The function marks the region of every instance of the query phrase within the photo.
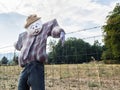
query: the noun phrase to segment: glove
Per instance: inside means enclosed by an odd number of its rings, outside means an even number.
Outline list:
[[[60,40],[62,44],[62,46],[64,46],[65,38],[65,34],[66,33],[62,32],[60,34]]]

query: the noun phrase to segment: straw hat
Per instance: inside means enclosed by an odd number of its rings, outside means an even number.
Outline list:
[[[29,16],[28,17],[26,20],[25,28],[28,28],[28,26],[41,18],[42,17],[37,17],[37,15],[35,14],[33,14]]]

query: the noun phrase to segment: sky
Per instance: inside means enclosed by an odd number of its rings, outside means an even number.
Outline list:
[[[56,18],[61,28],[62,27],[65,31],[67,33],[72,32],[74,32],[78,30],[81,30],[94,27],[99,26],[105,25],[106,20],[106,16],[110,13],[109,12],[113,10],[116,4],[116,3],[120,3],[120,1],[118,0],[0,0],[0,52],[4,51],[3,50],[3,49],[7,49],[7,51],[9,51],[14,50],[13,46],[14,42],[18,39],[18,35],[22,32],[25,31],[24,27],[26,20],[27,16],[28,16],[31,14],[36,14],[42,18],[43,23],[53,19]],[[93,43],[95,39],[101,40],[99,41],[102,42],[102,37],[98,37],[101,35],[102,35],[102,29],[100,28],[95,28],[97,29],[88,30],[75,33],[67,34],[66,34],[66,38],[73,37],[80,38],[85,40],[91,43]],[[93,38],[88,38],[90,37],[95,37]]]

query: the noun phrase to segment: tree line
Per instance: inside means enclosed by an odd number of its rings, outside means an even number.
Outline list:
[[[13,60],[10,60],[5,56],[4,55],[0,61],[0,65],[18,65],[18,56],[14,54],[13,58],[11,59]]]
[[[49,54],[49,63],[79,63],[90,62],[91,60],[91,59],[99,61],[100,60],[104,61],[104,63],[115,63],[120,64],[120,3],[117,3],[113,10],[114,11],[109,12],[108,16],[106,18],[106,24],[102,27],[104,38],[104,44],[102,47],[98,41],[96,41],[95,40],[94,45],[90,45],[90,44],[80,39],[72,38],[68,39],[65,43],[64,47],[61,47],[59,42],[57,45],[53,45],[53,49]]]
[[[104,49],[104,46],[100,46],[102,45],[97,41],[95,41],[93,45],[90,45],[90,44],[86,42],[81,39],[72,38],[68,38],[70,39],[66,40],[64,46],[62,47],[60,42],[59,42],[55,45],[53,41],[49,42],[50,52],[48,54],[48,60],[47,64],[71,64],[82,63],[89,62],[94,59],[95,60],[99,61],[101,60],[101,56]],[[11,65],[17,65],[18,63],[18,56],[15,54],[14,53],[13,59],[9,61],[7,58],[7,57],[4,56],[0,61],[1,64],[4,65],[6,64]]]
[[[86,63],[92,61],[90,60],[95,60],[100,61],[101,59],[102,53],[104,49],[104,46],[103,46],[96,40],[93,45],[90,45],[90,44],[86,42],[81,39],[71,38],[69,38],[69,39],[65,41],[64,46],[62,47],[60,42],[57,43],[57,45],[50,45],[52,49],[50,53],[49,51],[48,58],[48,63],[63,64],[61,63],[68,64],[84,63]],[[51,42],[50,44],[52,44]]]

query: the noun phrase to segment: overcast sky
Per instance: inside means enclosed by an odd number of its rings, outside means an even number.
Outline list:
[[[97,26],[101,26],[105,24],[106,20],[106,17],[110,11],[112,11],[116,4],[117,3],[119,3],[119,0],[0,0],[0,47],[3,47],[11,45],[17,40],[19,33],[25,31],[24,26],[26,17],[31,14],[37,14],[37,15],[42,17],[42,21],[45,22],[46,22],[54,18],[56,18],[57,19],[60,26],[64,29],[66,33],[73,32],[75,31],[93,27]],[[80,32],[66,35],[66,38],[71,37],[81,38],[85,38],[100,35],[102,35],[102,31],[101,28],[96,28],[96,29],[85,31]],[[92,42],[94,38],[92,38]]]

